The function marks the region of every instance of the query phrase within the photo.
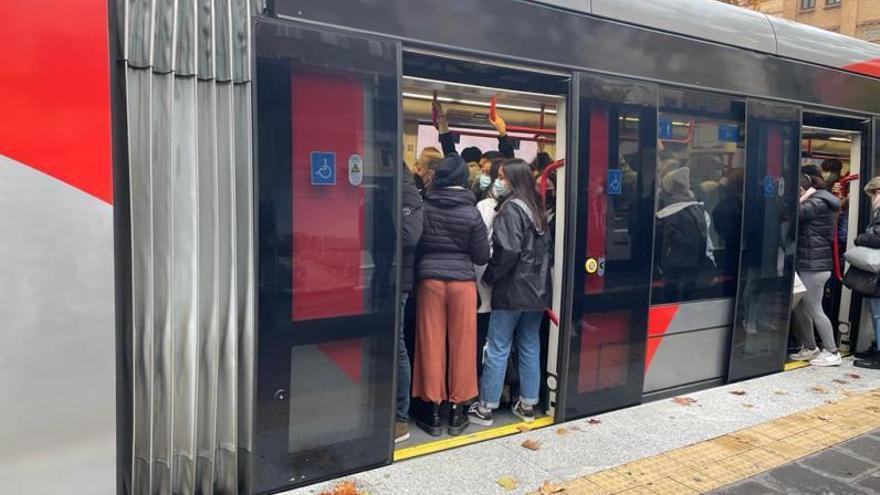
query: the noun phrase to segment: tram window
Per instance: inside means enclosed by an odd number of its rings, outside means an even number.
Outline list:
[[[658,130],[659,141],[652,296],[652,305],[720,297],[732,297],[735,293],[738,268],[741,230],[743,180],[745,154],[744,129],[744,104],[726,97],[689,91],[664,88],[661,92],[661,105]]]

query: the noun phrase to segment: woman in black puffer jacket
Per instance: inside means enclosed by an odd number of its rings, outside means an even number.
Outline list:
[[[798,219],[799,223],[796,264],[795,268],[807,291],[803,299],[795,308],[795,334],[802,346],[801,350],[789,357],[795,360],[809,360],[813,366],[838,366],[841,362],[833,333],[832,324],[822,307],[822,301],[825,285],[830,277],[834,262],[832,246],[832,240],[835,235],[833,219],[840,206],[839,199],[824,189],[825,185],[821,178],[816,176],[802,175],[800,181],[801,194]],[[819,334],[824,348],[820,353],[815,340],[814,328]]]
[[[487,264],[489,257],[487,229],[477,208],[474,194],[468,189],[469,169],[464,160],[454,152],[443,159],[435,171],[432,186],[425,196],[423,232],[417,250],[417,312],[413,392],[416,424],[434,437],[441,434],[439,410],[442,402],[447,399],[451,404],[449,432],[454,435],[460,434],[469,424],[462,405],[477,396],[476,357],[476,320],[477,298],[474,265]],[[447,373],[447,354],[449,361]]]

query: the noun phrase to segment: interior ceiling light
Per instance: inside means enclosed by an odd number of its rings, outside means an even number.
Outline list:
[[[446,103],[456,103],[464,105],[484,107],[486,108],[490,107],[489,102],[465,99],[455,99],[446,97],[438,96],[438,101]],[[540,113],[541,109],[538,107],[523,106],[504,104],[498,103],[495,107],[502,109],[535,113]],[[433,96],[426,94],[407,92],[401,94],[406,98],[430,101],[433,100]],[[545,109],[545,113],[554,115],[558,112],[554,109]]]
[[[827,138],[832,141],[851,143],[853,141],[849,138],[834,136]]]

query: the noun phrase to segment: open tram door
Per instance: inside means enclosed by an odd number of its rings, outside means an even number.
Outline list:
[[[257,371],[253,427],[254,439],[250,493],[261,493],[311,483],[388,463],[392,459],[399,253],[395,224],[398,220],[400,162],[400,43],[298,23],[260,22],[256,24],[257,162],[259,214],[258,318]]]
[[[566,168],[567,185],[566,255],[564,265],[564,298],[562,325],[569,330],[560,347],[560,385],[556,417],[562,421],[639,403],[642,399],[647,320],[650,292],[657,135],[658,85],[577,72],[572,82],[570,125],[573,130],[569,143],[569,164]]]
[[[749,100],[747,104],[746,125],[747,158],[744,178],[742,230],[739,273],[728,375],[728,381],[737,381],[783,370],[786,356],[796,246],[798,203],[798,180],[801,144],[801,107],[755,100]]]

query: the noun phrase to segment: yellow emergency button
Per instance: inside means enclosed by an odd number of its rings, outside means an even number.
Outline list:
[[[597,272],[599,265],[598,261],[594,258],[587,258],[585,265],[585,271],[589,274],[593,274]]]

